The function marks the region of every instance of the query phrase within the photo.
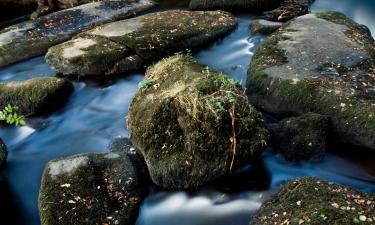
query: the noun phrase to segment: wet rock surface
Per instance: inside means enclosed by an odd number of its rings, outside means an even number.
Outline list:
[[[5,144],[1,138],[0,139],[0,173],[1,171],[4,167],[6,163],[7,155],[8,155],[7,148]]]
[[[283,22],[290,20],[296,17],[304,15],[309,13],[309,9],[310,5],[315,1],[313,0],[285,0],[279,7],[273,10],[264,13],[267,19],[272,21],[276,21]]]
[[[53,77],[49,77],[47,78],[35,78],[24,81],[4,82],[0,82],[0,108],[2,109],[9,104],[14,107],[18,108],[21,115],[29,116],[37,114],[49,113],[64,105],[74,90],[73,84],[69,81]]]
[[[85,224],[95,224],[99,225],[106,224],[110,225],[119,224],[134,224],[142,199],[147,192],[148,185],[146,174],[139,170],[132,159],[125,153],[115,152],[102,154],[96,153],[89,153],[53,160],[48,163],[44,172],[39,197],[39,206],[42,225],[65,224],[69,224],[73,223],[78,225]]]
[[[374,41],[367,28],[356,23],[339,13],[318,13],[299,17],[285,25],[267,39],[258,49],[254,56],[248,72],[248,92],[251,102],[258,107],[272,114],[280,117],[294,115],[301,115],[308,112],[313,112],[331,117],[330,124],[333,130],[333,137],[343,143],[369,148],[375,150],[375,93],[372,87],[375,82],[375,70],[374,66],[375,52]]]
[[[328,132],[329,117],[313,113],[308,113],[298,117],[294,117],[285,119],[276,124],[272,124],[269,129],[270,133],[270,144],[273,148],[275,152],[281,153],[288,161],[298,162],[304,160],[322,160],[324,157],[326,149],[326,143]]]
[[[262,152],[268,139],[268,133],[260,114],[250,105],[244,92],[240,85],[225,75],[217,72],[197,63],[193,58],[182,55],[177,55],[161,61],[147,70],[145,80],[141,82],[140,89],[133,99],[129,108],[128,127],[131,140],[134,145],[143,156],[148,166],[151,178],[155,184],[167,189],[195,189],[203,184],[236,170],[248,164]]]
[[[253,35],[259,34],[268,35],[272,33],[282,26],[283,24],[279,22],[275,22],[262,19],[260,19],[252,21],[251,26],[251,31]]]
[[[307,177],[288,182],[283,186],[282,190],[275,195],[272,199],[264,203],[252,220],[250,224],[253,225],[290,224],[305,224],[309,225],[316,224],[328,225],[337,224],[372,224],[375,220],[375,198],[373,195],[358,191],[349,187],[343,186],[315,178],[311,177]]]
[[[4,29],[0,31],[0,67],[8,65],[22,60],[41,55],[46,53],[49,47],[53,46],[70,39],[73,35],[92,28],[101,24],[111,22],[115,20],[132,16],[136,13],[143,11],[155,5],[154,3],[148,0],[133,1],[129,0],[127,1],[117,1],[99,2],[91,3],[53,13],[39,18],[33,21],[27,21]]]
[[[50,66],[58,72],[67,75],[106,75],[126,73],[143,69],[145,65],[149,64],[165,56],[188,49],[196,49],[214,41],[223,36],[236,27],[237,21],[235,17],[229,13],[220,11],[204,12],[194,12],[188,11],[175,10],[165,12],[153,13],[138,17],[107,24],[79,35],[72,40],[50,48],[45,58]]]
[[[233,9],[241,10],[260,11],[264,11],[276,8],[277,7],[284,1],[281,0],[191,0],[190,3],[189,8],[195,10],[212,9],[216,9],[235,10]]]

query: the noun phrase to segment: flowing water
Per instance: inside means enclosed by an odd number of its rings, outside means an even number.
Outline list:
[[[46,117],[28,119],[28,126],[16,128],[0,127],[0,135],[8,146],[9,152],[8,163],[3,173],[9,204],[0,208],[11,208],[17,213],[5,213],[10,217],[6,224],[39,225],[37,201],[41,177],[45,165],[50,159],[86,152],[105,152],[110,141],[117,137],[127,137],[125,122],[129,103],[137,90],[137,85],[143,78],[143,74],[134,74],[120,79],[110,85],[100,86],[96,83],[82,82],[75,82],[75,92],[66,106],[58,111]],[[213,225],[247,225],[252,215],[269,196],[286,180],[303,176],[314,176],[347,185],[369,192],[375,193],[375,155],[359,155],[337,154],[341,149],[328,153],[322,162],[317,163],[309,162],[294,164],[287,162],[280,156],[272,154],[268,149],[257,162],[242,171],[229,182],[223,182],[205,187],[195,193],[177,192],[167,192],[150,186],[150,193],[142,205],[137,225]],[[248,66],[254,52],[265,37],[250,35],[249,24],[257,15],[239,15],[239,27],[224,39],[201,51],[195,55],[200,63],[206,64],[231,76],[243,84],[245,83]],[[375,30],[375,4],[370,1],[338,0],[319,0],[314,3],[312,11],[340,10],[355,20],[368,26],[374,34]],[[38,57],[0,70],[0,81],[22,80],[42,76],[55,76],[42,57]]]

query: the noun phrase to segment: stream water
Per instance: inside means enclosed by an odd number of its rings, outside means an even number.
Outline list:
[[[0,136],[8,146],[9,152],[8,163],[3,173],[8,198],[14,207],[13,213],[4,213],[10,218],[3,224],[32,225],[40,225],[37,202],[41,176],[45,165],[50,159],[86,152],[105,152],[110,141],[117,137],[127,137],[125,122],[129,103],[137,90],[137,85],[143,78],[143,74],[134,74],[120,79],[110,85],[102,86],[88,82],[75,82],[75,92],[66,106],[58,111],[46,117],[28,119],[28,126],[14,128],[0,127]],[[296,177],[307,176],[314,176],[354,187],[375,194],[375,155],[366,155],[336,154],[342,150],[334,148],[321,163],[307,162],[295,165],[287,162],[280,156],[272,154],[270,150],[266,151],[257,162],[240,172],[230,183],[207,186],[194,193],[178,192],[167,192],[150,186],[150,193],[142,205],[137,225],[239,225],[247,225],[252,215],[269,196],[285,181]],[[265,37],[250,35],[249,24],[257,15],[238,15],[239,25],[237,29],[224,39],[201,51],[195,55],[199,62],[206,64],[229,75],[244,84],[249,63],[254,52]],[[344,0],[317,0],[312,7],[313,11],[339,10],[361,23],[367,25],[375,34],[375,5],[372,1]],[[42,76],[54,76],[54,72],[46,64],[42,56],[0,70],[0,81],[22,80]]]

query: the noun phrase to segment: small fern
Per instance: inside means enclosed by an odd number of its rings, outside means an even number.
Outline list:
[[[4,121],[7,124],[11,125],[22,126],[26,124],[25,119],[24,121],[24,116],[18,114],[18,112],[19,108],[17,106],[13,106],[9,104],[0,111],[0,121]]]

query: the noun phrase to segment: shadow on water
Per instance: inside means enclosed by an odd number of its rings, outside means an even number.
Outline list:
[[[65,107],[47,117],[28,119],[28,126],[16,128],[0,127],[0,137],[8,144],[9,154],[8,164],[3,174],[7,185],[7,194],[3,195],[17,205],[17,218],[24,218],[28,225],[40,225],[38,213],[37,200],[41,177],[45,165],[50,159],[86,152],[104,152],[110,140],[119,136],[127,136],[125,121],[130,101],[137,90],[137,85],[143,78],[143,74],[132,74],[108,85],[100,86],[94,83],[74,82],[75,91]],[[157,225],[162,224],[177,225],[248,225],[251,215],[255,213],[262,203],[266,199],[287,180],[302,176],[315,176],[357,188],[366,191],[375,193],[374,165],[360,167],[365,162],[375,161],[375,157],[366,155],[366,159],[343,156],[334,152],[328,154],[322,162],[306,162],[299,164],[293,164],[285,161],[281,156],[272,154],[269,149],[251,166],[245,168],[229,180],[219,180],[193,193],[181,192],[167,192],[154,187],[142,205],[137,225]],[[255,50],[263,40],[263,36],[251,36],[249,29],[249,22],[258,16],[239,15],[239,25],[235,31],[222,40],[195,54],[198,61],[230,75],[244,85],[246,80],[246,74],[250,61]],[[43,57],[38,57],[0,70],[0,81],[23,80],[40,76],[54,76],[53,72],[44,61]]]

